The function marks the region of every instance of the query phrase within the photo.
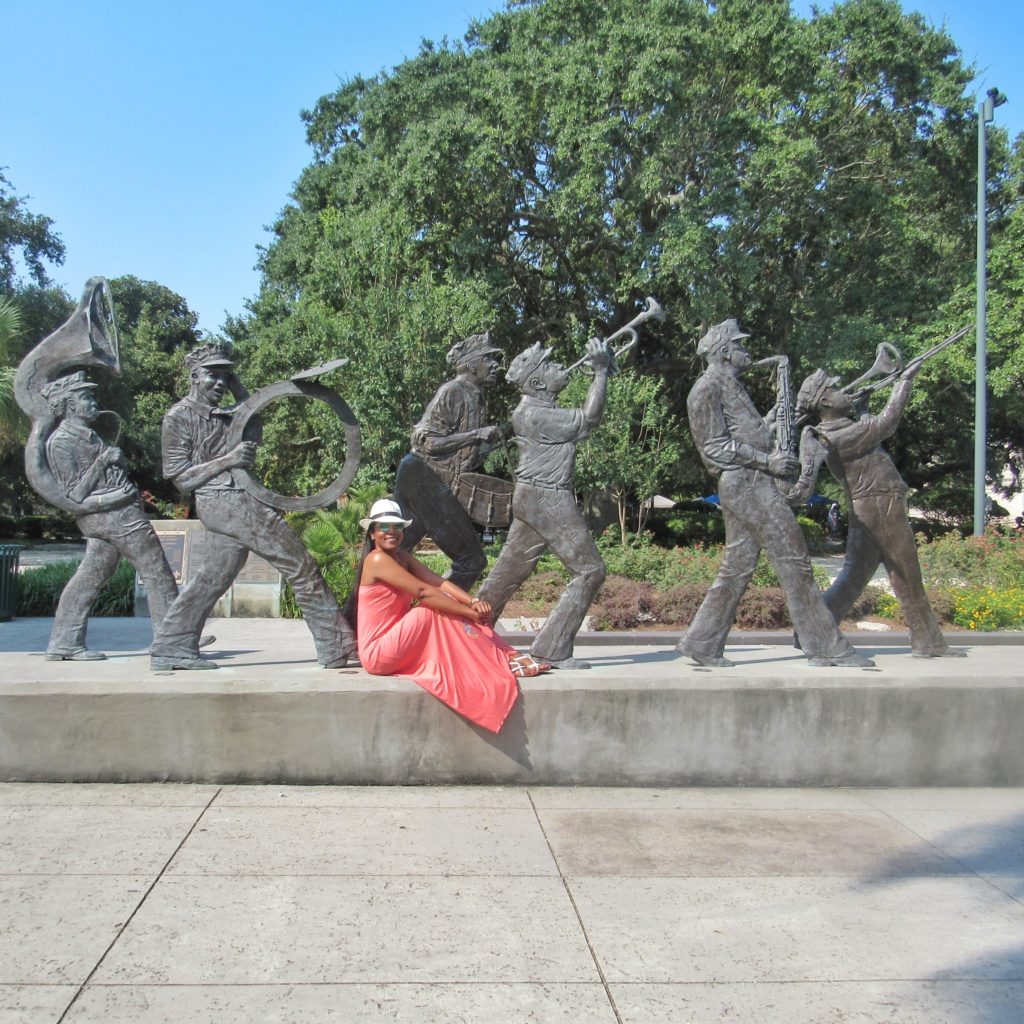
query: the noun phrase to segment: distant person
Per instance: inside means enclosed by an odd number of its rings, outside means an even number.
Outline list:
[[[449,580],[442,579],[401,547],[404,531],[411,523],[394,500],[377,500],[360,524],[367,534],[357,574],[357,595],[346,603],[346,612],[355,620],[361,663],[371,674],[407,676],[458,713],[494,733],[499,731],[518,696],[516,676],[534,676],[551,667],[515,650],[491,629],[491,607],[487,602],[473,597]]]
[[[837,502],[833,502],[828,510],[826,522],[827,534],[829,538],[835,540],[840,538],[842,527],[840,509]]]

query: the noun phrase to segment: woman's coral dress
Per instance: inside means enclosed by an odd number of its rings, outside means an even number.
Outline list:
[[[486,626],[436,612],[419,604],[413,608],[412,596],[382,581],[371,584],[360,586],[358,596],[358,646],[361,663],[371,674],[407,676],[455,711],[492,732],[498,732],[518,697],[518,686],[507,659],[513,648]]]

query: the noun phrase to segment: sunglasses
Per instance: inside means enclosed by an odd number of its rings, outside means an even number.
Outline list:
[[[393,532],[404,532],[404,525],[399,523],[380,522],[373,524],[373,529],[377,531],[386,533]]]

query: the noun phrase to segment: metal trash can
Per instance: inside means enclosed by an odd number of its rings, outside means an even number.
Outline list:
[[[12,619],[15,613],[17,605],[17,582],[19,557],[21,545],[0,545],[0,621],[6,621]]]

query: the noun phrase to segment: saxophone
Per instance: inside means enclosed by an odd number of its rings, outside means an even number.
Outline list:
[[[798,445],[796,430],[796,414],[791,387],[789,357],[783,353],[756,361],[753,366],[769,366],[774,368],[776,391],[775,425],[774,430],[777,450],[800,461],[800,473],[798,478],[775,478],[776,486],[787,502],[794,507],[804,503],[814,489],[818,473],[825,456],[825,448],[809,428],[805,428]]]

